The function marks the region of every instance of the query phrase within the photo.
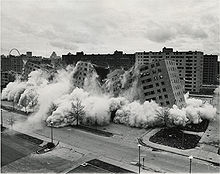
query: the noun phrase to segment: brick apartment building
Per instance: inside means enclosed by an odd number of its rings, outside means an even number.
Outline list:
[[[107,79],[103,87],[106,91],[114,94],[114,96],[118,96],[121,93],[131,87],[135,87],[138,94],[138,99],[142,102],[154,100],[157,103],[162,106],[172,107],[175,103],[180,108],[185,105],[185,101],[184,97],[183,88],[175,61],[164,59],[165,60],[155,61],[147,64],[139,65],[132,67],[129,71],[117,70],[114,71],[107,76]],[[134,85],[133,85],[135,81],[138,82]]]
[[[204,55],[203,72],[203,84],[206,85],[214,85],[218,84],[218,79],[217,81],[218,73],[218,56],[216,55]]]
[[[141,65],[140,68],[140,72],[139,81],[141,92],[142,93],[141,98],[140,98],[142,102],[147,101],[153,100],[155,101],[162,106],[166,106],[170,107],[174,104],[175,104],[179,107],[183,107],[185,104],[183,89],[179,76],[177,67],[175,61],[165,59],[160,61],[155,61],[147,65]]]
[[[121,51],[116,51],[112,54],[84,54],[84,52],[77,52],[75,55],[70,53],[66,55],[62,55],[62,61],[64,61],[67,65],[70,64],[75,64],[79,61],[85,61],[90,62],[99,66],[108,67],[112,70],[117,69],[119,69],[123,67],[126,71],[127,70],[134,65],[135,61],[135,54],[126,54]]]

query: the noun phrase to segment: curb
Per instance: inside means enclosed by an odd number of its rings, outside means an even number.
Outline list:
[[[159,150],[175,154],[187,157],[190,155],[187,155],[176,152],[168,150],[166,150],[156,147],[151,146],[144,143],[142,138],[140,138],[139,140],[138,138],[138,143],[142,145],[142,146],[149,147],[156,150]],[[204,161],[211,163],[216,166],[220,166],[220,162],[216,162],[209,160],[197,157],[193,157],[193,158]]]
[[[91,133],[102,136],[108,137],[112,137],[114,134],[110,132],[104,131],[98,129],[94,129],[94,128],[82,125],[78,125],[78,126],[73,125],[70,127],[77,129],[85,131]]]
[[[28,113],[20,110],[12,107],[10,106],[6,106],[1,104],[1,109],[8,110],[8,111],[20,114],[27,116],[31,114],[32,113]]]

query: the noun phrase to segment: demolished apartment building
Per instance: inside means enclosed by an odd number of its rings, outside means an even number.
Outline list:
[[[134,88],[138,94],[138,98],[141,103],[153,100],[161,106],[172,107],[174,104],[181,108],[185,105],[185,101],[184,97],[183,88],[179,76],[175,61],[169,60],[162,60],[158,61],[144,65],[138,65],[133,67],[129,70],[124,72],[123,70],[116,70],[109,74],[105,84],[104,83],[104,88],[106,88],[107,92],[113,93],[115,97],[124,91],[130,88]]]

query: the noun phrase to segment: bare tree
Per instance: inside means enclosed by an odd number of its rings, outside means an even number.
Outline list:
[[[173,125],[172,121],[169,116],[170,116],[169,110],[171,110],[169,108],[165,107],[160,110],[155,111],[157,112],[156,115],[162,122],[164,126],[165,125],[167,127],[172,127]]]
[[[13,127],[14,122],[15,124],[15,119],[11,116],[7,121],[8,121],[8,123],[11,127],[12,129]]]
[[[85,114],[84,107],[79,99],[80,98],[76,98],[76,102],[74,103],[75,102],[70,103],[72,104],[71,115],[76,118],[77,122],[77,127],[79,124],[79,119],[83,119],[82,118]]]
[[[52,115],[52,113],[59,107],[53,103],[50,105],[50,108],[48,112],[47,113],[48,116]]]

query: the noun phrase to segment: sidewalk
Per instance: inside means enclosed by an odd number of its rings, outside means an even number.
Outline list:
[[[204,146],[200,145],[200,147],[192,148],[194,149],[183,150],[155,143],[149,141],[149,138],[159,131],[162,128],[158,128],[154,129],[148,133],[143,134],[140,138],[139,142],[141,145],[155,149],[161,150],[172,153],[188,157],[192,155],[194,158],[205,161],[213,163],[215,165],[219,166],[220,164],[220,155],[217,154],[217,152],[215,153],[209,150],[209,151],[204,148]],[[212,129],[210,128],[214,126],[211,123],[210,125],[207,129],[206,132],[210,130],[210,129],[214,131],[216,129],[212,128]],[[204,138],[201,138],[201,144],[204,140]],[[204,133],[203,136],[204,136],[208,133]],[[216,132],[215,135],[219,133],[217,132]]]

